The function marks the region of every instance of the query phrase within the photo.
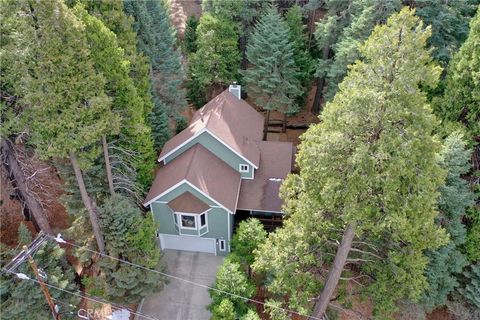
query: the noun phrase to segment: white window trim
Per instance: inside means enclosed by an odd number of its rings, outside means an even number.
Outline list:
[[[226,251],[226,240],[224,239],[219,239],[219,243],[218,247],[220,251]],[[223,241],[223,250],[221,244]]]
[[[198,230],[198,220],[196,216],[198,216],[198,214],[187,213],[181,212],[177,212],[174,214],[177,214],[177,218],[180,218],[179,222],[179,226],[181,229],[192,230]],[[182,225],[182,223],[181,216],[190,216],[194,217],[195,225],[195,227],[186,227]]]
[[[242,163],[243,164],[239,164],[239,172],[244,173],[250,172],[249,171],[250,166],[248,164]],[[245,170],[241,167],[245,166],[248,168]]]
[[[207,215],[208,209],[207,211],[200,213],[198,219],[199,223],[198,226],[199,224],[199,229],[201,229],[205,227],[206,225],[208,228],[208,220]],[[203,225],[201,225],[201,216],[204,215],[205,215],[205,224]]]
[[[211,208],[201,213],[193,213],[177,212],[173,212],[173,217],[175,224],[179,229],[190,230],[195,230],[200,236],[205,234],[209,232],[208,223],[208,213],[211,209]],[[189,227],[184,227],[182,224],[181,217],[182,215],[189,216],[193,216],[195,220],[195,228]],[[201,215],[205,215],[205,225],[201,226]],[[200,233],[201,229],[203,229],[206,228],[206,232],[205,230],[201,235]],[[177,221],[178,219],[179,223],[177,225]]]

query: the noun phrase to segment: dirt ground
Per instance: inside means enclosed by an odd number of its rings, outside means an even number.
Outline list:
[[[177,30],[177,34],[182,39],[185,31],[185,24],[188,18],[193,15],[197,18],[200,18],[202,11],[201,5],[199,1],[193,0],[171,0],[170,8],[171,10],[171,19],[173,24]]]
[[[68,216],[64,207],[59,201],[60,196],[63,194],[62,183],[54,168],[27,153],[28,157],[25,161],[31,164],[32,174],[42,186],[42,191],[34,184],[28,186],[39,195],[42,199],[47,219],[55,233],[69,227]],[[17,232],[20,223],[25,223],[35,236],[37,232],[33,218],[29,216],[28,211],[24,211],[21,201],[15,195],[14,186],[10,180],[4,167],[1,166],[0,173],[1,177],[0,194],[0,241],[10,246],[15,246],[17,242]]]

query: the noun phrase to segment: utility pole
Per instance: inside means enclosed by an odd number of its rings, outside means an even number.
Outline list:
[[[27,246],[23,246],[23,250],[16,256],[5,266],[3,271],[7,273],[21,275],[16,273],[16,269],[21,265],[28,259],[29,263],[44,294],[46,298],[48,304],[52,312],[53,320],[61,320],[60,316],[56,310],[56,306],[53,301],[51,297],[47,286],[40,275],[38,267],[32,257],[32,253],[36,251],[46,242],[48,238],[46,234],[41,231],[36,238]]]
[[[61,320],[60,316],[57,312],[56,307],[49,292],[48,288],[43,281],[42,277],[40,275],[38,270],[39,270],[37,265],[30,254],[28,252],[28,248],[29,247],[25,246],[23,248],[26,253],[28,260],[29,263],[39,283],[44,294],[48,304],[52,312],[53,318],[55,320]]]

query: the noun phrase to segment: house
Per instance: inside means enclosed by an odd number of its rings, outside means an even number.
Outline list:
[[[159,222],[158,233],[162,249],[173,249],[214,253],[218,255],[226,255],[230,250],[230,242],[236,218],[241,214],[269,216],[281,216],[282,202],[278,195],[280,185],[292,168],[292,161],[294,152],[292,143],[271,141],[262,141],[264,117],[240,97],[240,86],[233,85],[213,99],[195,113],[189,126],[167,142],[162,150],[158,160],[162,164],[143,204],[150,207],[155,219]]]

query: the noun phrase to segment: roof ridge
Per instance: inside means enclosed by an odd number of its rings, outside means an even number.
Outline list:
[[[223,107],[226,101],[225,92],[229,93],[227,89],[210,101],[209,102],[209,103],[214,101],[215,99],[219,99],[220,104],[217,104],[219,111],[219,118],[222,118],[223,113],[225,108]],[[208,113],[208,118],[205,122],[205,127],[208,127],[208,125],[212,117],[212,115],[214,108],[211,108],[209,114]],[[206,106],[205,104],[204,108]]]
[[[195,156],[198,151],[198,149],[199,143],[197,143],[192,147],[193,151],[191,158],[190,158],[187,166],[187,170],[185,176],[186,179],[189,175],[190,174],[190,170],[192,170],[192,163]]]

